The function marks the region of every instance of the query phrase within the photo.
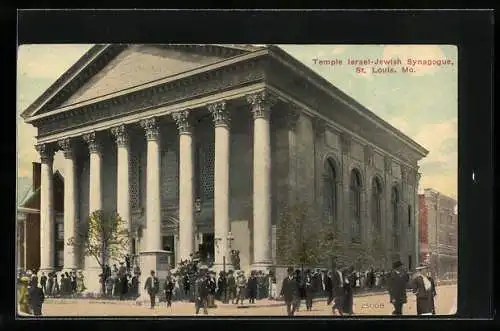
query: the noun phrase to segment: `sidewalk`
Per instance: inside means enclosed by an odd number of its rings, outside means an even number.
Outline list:
[[[108,304],[129,305],[138,306],[135,300],[122,300],[98,298],[79,298],[47,298],[44,302],[54,304],[77,303],[85,302],[91,304]],[[252,308],[275,307],[284,306],[284,300],[275,300],[265,299],[257,300],[255,304],[249,304],[246,298],[244,305],[226,304],[219,302],[221,301],[216,301],[216,305],[221,308],[235,307],[244,309],[245,308]],[[355,293],[353,297],[361,297],[381,295],[388,295],[387,290],[378,290],[376,291],[371,291],[367,292]],[[172,305],[193,305],[193,302],[183,301],[173,301]],[[315,302],[326,302],[326,297],[312,299]],[[438,284],[441,286],[446,286],[452,284]],[[163,305],[166,303],[163,302],[158,305]]]

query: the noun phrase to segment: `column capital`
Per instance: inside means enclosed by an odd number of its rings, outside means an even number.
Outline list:
[[[351,135],[345,132],[342,132],[340,135],[341,145],[342,153],[345,154],[349,154],[351,146],[352,139]]]
[[[189,116],[190,110],[185,110],[174,112],[172,113],[172,117],[176,123],[179,134],[191,134],[192,130],[192,127]]]
[[[102,148],[100,139],[95,131],[82,135],[82,139],[87,143],[89,150],[90,153],[97,153],[101,152],[101,148]]]
[[[126,126],[122,124],[111,128],[110,130],[113,136],[115,137],[116,143],[118,147],[124,147],[128,146],[129,139],[128,132]]]
[[[247,102],[251,105],[251,111],[253,115],[254,119],[261,118],[269,118],[271,108],[275,105],[277,101],[276,97],[271,94],[267,91],[262,91],[247,95],[246,98]]]
[[[71,138],[64,138],[66,139],[59,140],[57,143],[59,147],[63,152],[66,159],[72,159],[75,151],[74,140]]]
[[[55,154],[56,149],[52,144],[42,143],[44,144],[39,144],[35,145],[35,149],[40,155],[42,164],[43,163],[49,163],[53,162],[54,152]]]
[[[207,106],[209,111],[212,115],[215,127],[216,126],[229,126],[230,122],[230,118],[228,110],[226,108],[226,101],[224,100],[222,101],[221,101],[210,104]]]
[[[150,118],[144,119],[140,121],[140,125],[145,131],[146,139],[149,140],[158,140],[160,132],[157,118],[156,117],[152,117]]]

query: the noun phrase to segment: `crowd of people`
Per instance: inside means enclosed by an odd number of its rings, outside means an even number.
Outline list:
[[[133,269],[128,259],[119,263],[120,267],[115,264],[114,263],[112,269],[107,263],[103,268],[103,272],[99,276],[99,283],[101,284],[103,295],[107,298],[113,298],[122,300],[131,299],[136,299],[139,295],[139,278],[141,274],[139,266],[135,265]]]
[[[278,293],[275,272],[250,271],[248,275],[242,270],[219,271],[219,275],[193,255],[191,259],[181,262],[177,268],[170,271],[165,279],[160,281],[152,269],[143,287],[151,298],[151,308],[155,307],[156,297],[171,307],[173,301],[189,301],[194,303],[197,315],[201,309],[206,314],[208,308],[217,308],[216,301],[241,305],[247,301],[250,305],[261,299],[284,299],[288,315],[292,316],[300,309],[301,301],[305,300],[306,310],[312,310],[314,298],[326,298],[334,315],[353,315],[353,296],[357,291],[369,289],[388,289],[389,298],[394,307],[393,315],[403,315],[403,305],[407,302],[407,290],[411,289],[416,296],[417,302],[417,315],[435,314],[434,299],[436,292],[435,284],[426,266],[419,266],[413,275],[404,270],[402,262],[398,261],[393,264],[393,270],[389,272],[371,269],[364,272],[355,271],[354,267],[310,270],[306,270],[289,267]],[[50,272],[47,276],[42,272],[39,279],[32,271],[20,273],[18,278],[20,312],[40,316],[44,297],[76,297],[85,290],[84,278],[82,272],[77,270],[70,272]],[[134,299],[139,296],[139,280],[141,272],[137,265],[132,269],[127,261],[120,263],[120,267],[105,265],[99,277],[105,296],[109,298]]]

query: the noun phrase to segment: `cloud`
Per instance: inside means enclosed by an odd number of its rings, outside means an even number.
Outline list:
[[[446,56],[440,47],[435,45],[393,45],[389,46],[385,46],[383,52],[383,59],[399,58],[405,65],[408,59],[421,60],[439,60],[446,59]],[[443,67],[424,65],[416,65],[415,72],[410,74],[415,76],[432,75]]]

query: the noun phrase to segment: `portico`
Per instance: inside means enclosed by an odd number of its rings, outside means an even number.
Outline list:
[[[131,254],[140,255],[142,275],[147,278],[150,269],[161,270],[166,248],[173,251],[175,262],[188,258],[203,240],[211,241],[214,253],[214,269],[222,268],[223,256],[229,264],[230,249],[239,249],[242,269],[265,269],[276,263],[276,231],[279,215],[279,205],[302,199],[323,209],[323,201],[329,199],[323,189],[326,160],[332,160],[335,184],[335,220],[342,223],[346,238],[359,232],[363,239],[368,238],[367,225],[372,219],[368,207],[372,180],[380,180],[384,185],[402,187],[399,214],[401,219],[406,218],[405,205],[415,205],[417,161],[426,154],[425,149],[372,116],[354,101],[324,82],[278,48],[241,45],[179,45],[149,46],[97,45],[85,55],[23,114],[24,119],[38,128],[37,148],[42,159],[42,191],[40,235],[46,244],[41,253],[42,269],[50,270],[54,265],[51,253],[54,218],[52,203],[52,161],[55,151],[64,150],[65,238],[69,238],[85,224],[86,217],[95,209],[116,210],[125,221],[132,238],[129,249]],[[89,259],[65,246],[65,268],[84,268],[90,286],[97,286],[97,266]],[[354,215],[359,227],[351,227],[352,213],[346,206],[351,188],[350,174],[359,172],[360,213]],[[389,245],[392,227],[386,222],[380,225],[388,247],[387,255],[395,252]],[[414,254],[412,245],[396,248],[401,257]],[[412,237],[414,225],[397,230],[394,234]],[[390,209],[389,199],[380,202],[380,212]],[[390,171],[385,171],[385,159],[393,160]],[[405,145],[406,154],[393,155]]]

